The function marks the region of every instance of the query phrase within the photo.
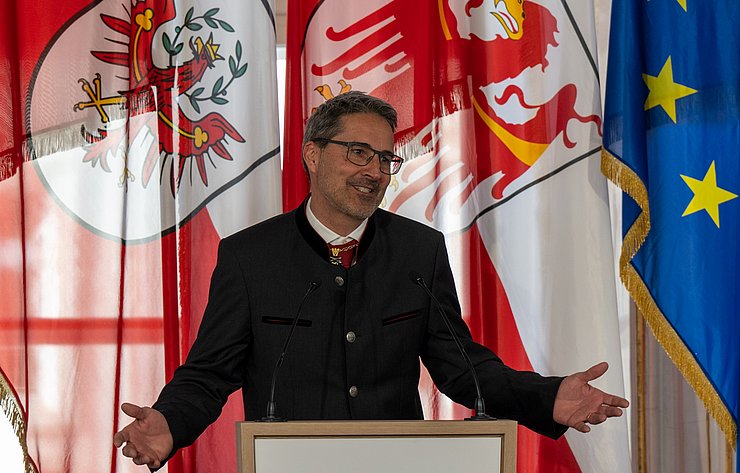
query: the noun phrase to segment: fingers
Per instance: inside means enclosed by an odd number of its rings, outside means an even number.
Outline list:
[[[603,375],[607,371],[608,367],[608,362],[601,362],[589,368],[589,369],[584,372],[587,382],[593,381]]]
[[[150,459],[149,457],[144,455],[137,456],[131,460],[137,465],[145,465],[153,469],[159,468],[160,462],[157,460]]]
[[[591,429],[584,420],[579,422],[571,426],[573,428],[582,433],[586,433],[590,432]]]
[[[142,419],[144,416],[144,409],[141,407],[134,404],[128,403],[123,403],[121,406],[122,411],[129,416],[138,419]]]
[[[621,408],[618,407],[608,406],[603,409],[604,420],[609,417],[619,417],[621,416],[623,412]]]
[[[127,443],[121,450],[123,455],[129,458],[135,458],[139,457],[139,453],[135,446],[131,443]]]
[[[597,425],[606,421],[608,417],[607,415],[602,413],[596,412],[589,414],[586,419],[586,423],[594,425]],[[621,415],[621,411],[620,414],[618,415]]]
[[[610,395],[606,394],[605,397],[604,404],[606,405],[613,406],[621,408],[627,408],[630,404],[628,400],[614,395]]]
[[[602,404],[597,410],[588,414],[583,422],[585,424],[597,425],[603,423],[609,418],[622,416],[623,412],[621,408],[608,405]]]
[[[130,441],[130,432],[129,425],[120,431],[114,434],[113,443],[116,448],[120,448],[125,443]],[[143,416],[144,410],[140,407],[130,403],[123,403],[121,406],[122,411],[128,415],[137,419],[139,419]]]
[[[164,417],[159,412],[147,407],[142,407],[129,403],[122,403],[121,408],[124,413],[134,418],[135,420],[115,434],[113,438],[113,443],[116,448],[120,448],[123,455],[131,459],[137,465],[146,465],[150,468],[156,469],[161,466],[162,461],[172,449],[172,438]]]
[[[129,432],[125,429],[123,429],[115,434],[114,433],[113,441],[114,445],[116,448],[120,448],[124,443],[129,441]]]
[[[122,450],[124,456],[132,459],[133,463],[137,465],[146,465],[152,468],[158,468],[160,465],[160,461],[152,456],[145,453],[139,452],[131,443],[127,443]]]

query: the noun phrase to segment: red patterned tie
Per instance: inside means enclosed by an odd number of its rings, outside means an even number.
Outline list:
[[[356,240],[352,239],[348,242],[341,245],[334,245],[328,244],[330,252],[330,262],[333,264],[340,265],[347,269],[349,269],[352,263],[358,243]]]

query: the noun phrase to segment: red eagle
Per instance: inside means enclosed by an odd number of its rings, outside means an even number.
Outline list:
[[[153,63],[152,50],[156,31],[163,24],[176,18],[174,0],[159,1],[148,0],[133,3],[128,19],[101,14],[101,18],[107,27],[126,38],[127,51],[91,51],[94,57],[108,64],[120,66],[127,69],[129,90],[121,91],[117,97],[102,97],[99,74],[93,81],[93,87],[84,79],[79,80],[92,101],[76,104],[75,109],[96,107],[104,124],[109,121],[104,106],[117,104],[127,109],[129,120],[125,127],[99,130],[98,136],[85,132],[85,137],[91,146],[85,159],[108,170],[105,156],[110,149],[122,149],[128,136],[134,137],[148,122],[140,117],[156,111],[159,142],[159,146],[151,146],[145,159],[141,177],[145,187],[156,166],[160,153],[172,157],[171,167],[177,157],[177,172],[171,172],[172,192],[180,184],[187,161],[192,158],[196,164],[198,173],[203,183],[208,186],[206,159],[217,157],[229,161],[234,160],[225,145],[227,136],[237,142],[244,142],[244,138],[220,113],[211,112],[199,119],[192,119],[177,105],[177,100],[189,100],[192,108],[199,112],[199,101],[209,100],[216,104],[226,104],[226,90],[232,81],[246,72],[246,64],[240,66],[241,46],[237,42],[237,59],[230,58],[231,79],[225,85],[223,76],[215,83],[211,95],[203,98],[204,87],[198,86],[207,70],[214,67],[214,62],[224,59],[218,53],[219,45],[214,43],[212,33],[205,42],[201,37],[191,38],[189,42],[192,58],[180,64],[174,64],[174,60],[182,50],[184,44],[179,41],[181,32],[201,30],[203,24],[233,32],[229,24],[215,17],[218,8],[211,9],[197,17],[192,8],[186,14],[183,25],[175,28],[175,36],[172,40],[165,32],[163,39],[164,46],[170,57],[169,67],[158,67]],[[126,169],[121,184],[131,178]]]
[[[341,71],[341,77],[348,83],[381,67],[388,74],[399,73],[369,93],[393,101],[400,113],[396,140],[405,143],[420,137],[422,146],[435,149],[429,158],[408,161],[401,172],[401,178],[411,181],[392,201],[387,210],[395,211],[423,189],[434,186],[434,194],[425,211],[425,216],[430,222],[444,195],[454,195],[458,206],[462,206],[471,196],[480,183],[495,175],[500,176],[490,190],[492,197],[502,200],[506,187],[527,171],[556,139],[561,139],[568,149],[577,145],[568,133],[568,123],[573,120],[601,127],[598,115],[581,116],[575,109],[577,89],[575,84],[564,84],[554,95],[542,102],[530,103],[525,100],[525,91],[513,83],[493,99],[498,106],[514,100],[520,109],[531,111],[531,117],[521,123],[510,123],[500,116],[482,90],[489,84],[500,84],[517,77],[529,69],[544,71],[548,67],[547,50],[556,47],[557,19],[547,8],[535,2],[524,0],[438,0],[436,8],[416,8],[412,1],[392,0],[347,26],[326,28],[324,35],[328,44],[359,38],[356,44],[340,55],[310,66],[310,73],[320,78]],[[465,110],[462,134],[476,137],[456,144],[461,153],[439,154],[439,161],[429,167],[429,160],[439,151],[438,124],[441,117]],[[485,22],[500,24],[504,34],[488,39],[473,28]],[[323,86],[315,89],[324,96]]]

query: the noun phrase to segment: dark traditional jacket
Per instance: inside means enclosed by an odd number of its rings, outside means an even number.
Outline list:
[[[299,208],[251,227],[221,241],[218,259],[212,278],[208,303],[198,334],[187,359],[161,393],[154,407],[165,415],[173,436],[175,450],[193,442],[218,416],[229,394],[242,387],[247,420],[265,416],[273,370],[293,318],[312,283],[320,285],[303,300],[299,320],[276,384],[277,414],[292,420],[319,419],[421,419],[423,415],[418,389],[421,359],[439,389],[456,402],[471,407],[476,397],[472,378],[439,313],[424,290],[413,282],[410,273],[420,275],[447,311],[477,371],[490,415],[513,419],[538,432],[555,437],[566,430],[552,420],[554,399],[562,378],[546,378],[534,373],[511,370],[488,349],[474,342],[462,318],[442,233],[414,221],[378,209],[372,216],[359,245],[357,263],[348,270],[329,263],[326,243],[310,228],[303,205]]]

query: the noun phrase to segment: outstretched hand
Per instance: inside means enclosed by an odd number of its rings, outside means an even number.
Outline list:
[[[604,422],[610,417],[618,417],[622,415],[622,409],[629,407],[629,403],[626,399],[606,393],[588,384],[603,375],[607,370],[609,365],[605,362],[601,362],[584,371],[570,375],[563,380],[556,395],[553,412],[553,418],[556,422],[573,428],[585,434],[591,430],[588,424],[596,425]]]
[[[173,447],[173,439],[165,417],[158,411],[149,407],[141,407],[128,403],[123,403],[121,408],[124,413],[136,419],[114,435],[113,440],[115,447],[119,448],[123,446],[122,452],[124,456],[131,458],[136,465],[146,465],[151,468],[155,469],[160,467],[163,460],[167,458]]]

